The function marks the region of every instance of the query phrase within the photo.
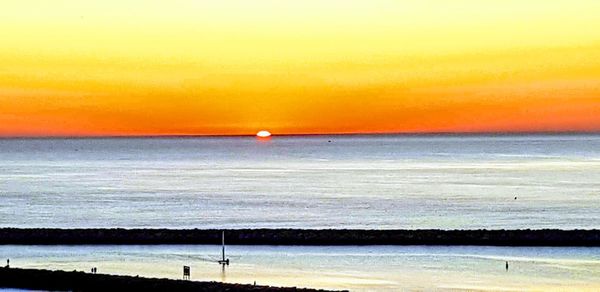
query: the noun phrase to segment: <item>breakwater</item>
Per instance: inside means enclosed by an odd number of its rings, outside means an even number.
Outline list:
[[[234,230],[225,230],[227,244],[234,245],[477,245],[500,246],[600,246],[600,230],[564,230],[552,229],[530,230],[526,229],[520,230],[369,230],[347,229],[236,229]],[[0,244],[40,244],[47,245],[70,244],[220,244],[222,230],[210,229],[54,229],[36,229],[2,228],[0,232]]]

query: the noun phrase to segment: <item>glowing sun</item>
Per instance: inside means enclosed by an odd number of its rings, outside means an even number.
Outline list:
[[[271,136],[271,133],[270,132],[265,130],[263,130],[259,131],[256,135],[257,137],[262,138],[266,138]]]

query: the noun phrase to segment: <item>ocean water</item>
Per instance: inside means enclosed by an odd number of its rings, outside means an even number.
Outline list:
[[[76,270],[89,272],[92,267],[97,267],[99,273],[178,279],[182,278],[182,265],[191,266],[191,279],[201,281],[218,281],[264,285],[271,285],[342,289],[354,291],[570,291],[580,290],[600,291],[600,248],[566,247],[485,247],[463,246],[294,246],[228,246],[227,251],[231,264],[223,269],[216,261],[220,254],[220,246],[206,245],[156,245],[152,246],[0,246],[0,258],[11,258],[11,267],[47,269]],[[505,269],[505,261],[509,261],[509,270]]]
[[[269,140],[259,140],[253,137],[57,139],[0,139],[0,227],[119,227],[220,228],[294,227],[301,228],[445,228],[600,228],[600,135],[390,136],[328,136],[274,137]]]

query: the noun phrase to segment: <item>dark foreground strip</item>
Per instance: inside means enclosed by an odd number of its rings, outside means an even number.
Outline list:
[[[303,289],[293,287],[289,288],[235,284],[231,284],[215,282],[201,282],[124,276],[97,274],[90,274],[82,272],[72,272],[29,269],[0,268],[0,288],[12,288],[63,291],[169,291],[277,291],[287,292],[298,291],[324,291],[326,290]]]
[[[553,229],[531,230],[347,230],[343,229],[319,230],[289,229],[237,229],[235,230],[225,230],[226,243],[232,245],[475,245],[498,246],[600,246],[600,230],[561,230]],[[0,230],[0,244],[35,244],[50,245],[73,244],[221,244],[221,230],[184,229],[180,230],[172,229],[27,229],[5,228]]]

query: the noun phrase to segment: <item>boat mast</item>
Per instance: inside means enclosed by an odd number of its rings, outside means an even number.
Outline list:
[[[229,265],[229,259],[226,259],[225,254],[225,241],[224,230],[222,233],[222,259],[217,262],[220,264],[225,265]]]
[[[225,243],[224,230],[222,233],[222,261],[225,262]]]

